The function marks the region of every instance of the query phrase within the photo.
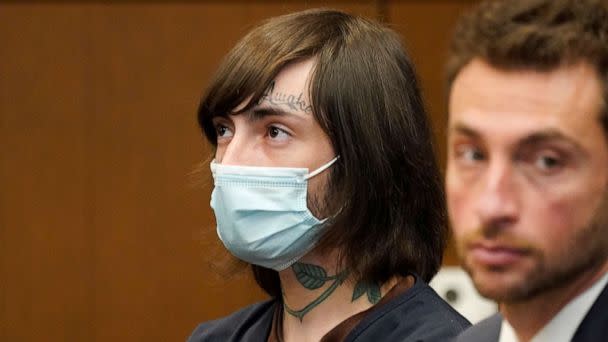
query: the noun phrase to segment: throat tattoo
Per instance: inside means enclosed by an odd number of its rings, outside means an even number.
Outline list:
[[[346,269],[337,274],[328,276],[326,270],[320,266],[311,264],[301,263],[296,263],[291,267],[299,283],[308,290],[315,290],[324,286],[326,282],[331,281],[330,286],[325,289],[318,297],[301,309],[295,310],[291,308],[283,301],[284,308],[287,313],[298,318],[301,323],[305,315],[324,301],[345,281],[349,273]],[[370,284],[362,282],[358,282],[355,287],[352,297],[351,302],[353,302],[365,294],[367,294],[367,299],[371,304],[375,304],[380,300],[381,296],[380,286],[377,284]]]

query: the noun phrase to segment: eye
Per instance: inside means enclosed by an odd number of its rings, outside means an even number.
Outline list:
[[[231,129],[227,125],[220,123],[216,123],[215,126],[216,133],[218,140],[220,139],[229,138],[233,136],[233,133]]]
[[[285,141],[291,137],[291,134],[286,131],[286,130],[275,125],[270,125],[267,130],[267,135],[271,140],[280,142]]]
[[[472,145],[466,144],[468,145],[463,145],[456,147],[455,154],[457,159],[465,163],[469,164],[478,162],[483,161],[485,157],[482,151],[478,148]]]
[[[484,157],[482,153],[478,150],[474,149],[469,149],[463,153],[463,158],[467,160],[476,161],[480,161],[484,159]]]
[[[556,157],[552,155],[541,155],[537,158],[536,158],[534,162],[536,167],[542,170],[546,171],[550,171],[555,170],[562,166],[563,164],[560,158]]]

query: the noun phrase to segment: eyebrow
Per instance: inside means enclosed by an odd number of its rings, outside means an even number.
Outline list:
[[[457,133],[465,135],[474,138],[480,138],[480,134],[473,129],[461,123],[458,123],[454,125],[453,130]]]
[[[522,140],[520,141],[518,145],[525,146],[531,146],[547,142],[556,141],[564,142],[565,143],[580,151],[583,151],[583,148],[575,141],[569,137],[562,133],[554,129],[548,129],[544,130],[538,131],[532,134],[527,136]]]
[[[283,110],[285,109],[274,107],[269,107],[263,106],[265,107],[255,107],[250,110],[249,113],[246,113],[252,121],[257,121],[269,116],[283,116],[283,117],[287,116],[299,119],[304,119],[296,113],[289,111]]]
[[[546,129],[544,130],[536,131],[520,140],[517,142],[517,146],[524,147],[555,141],[563,142],[580,151],[584,151],[584,149],[575,141],[561,132],[554,129]],[[460,123],[454,125],[453,131],[475,139],[481,139],[481,134],[472,128]]]

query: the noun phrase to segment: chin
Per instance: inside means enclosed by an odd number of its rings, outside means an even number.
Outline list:
[[[495,270],[465,267],[471,278],[479,294],[486,298],[500,302],[505,302],[521,300],[530,296],[529,276],[511,271],[501,270]]]

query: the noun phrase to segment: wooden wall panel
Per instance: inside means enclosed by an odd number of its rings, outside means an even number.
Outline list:
[[[40,10],[29,6],[6,6],[0,9],[0,122],[0,341],[13,341],[56,340],[74,341],[86,339],[91,333],[92,276],[91,263],[92,232],[86,228],[89,201],[87,169],[86,132],[87,85],[85,72],[86,58],[84,34],[73,28],[86,25],[82,9],[45,7],[43,17]],[[54,19],[55,15],[61,17],[61,21]]]
[[[401,34],[404,39],[408,51],[415,63],[420,79],[427,109],[432,120],[435,138],[435,143],[441,169],[445,171],[446,147],[447,105],[445,100],[444,79],[444,64],[446,59],[448,43],[457,19],[464,11],[474,5],[476,1],[472,0],[451,1],[447,0],[438,0],[434,1],[388,1],[387,12],[391,27]],[[444,264],[457,266],[458,262],[452,241],[446,251]]]

